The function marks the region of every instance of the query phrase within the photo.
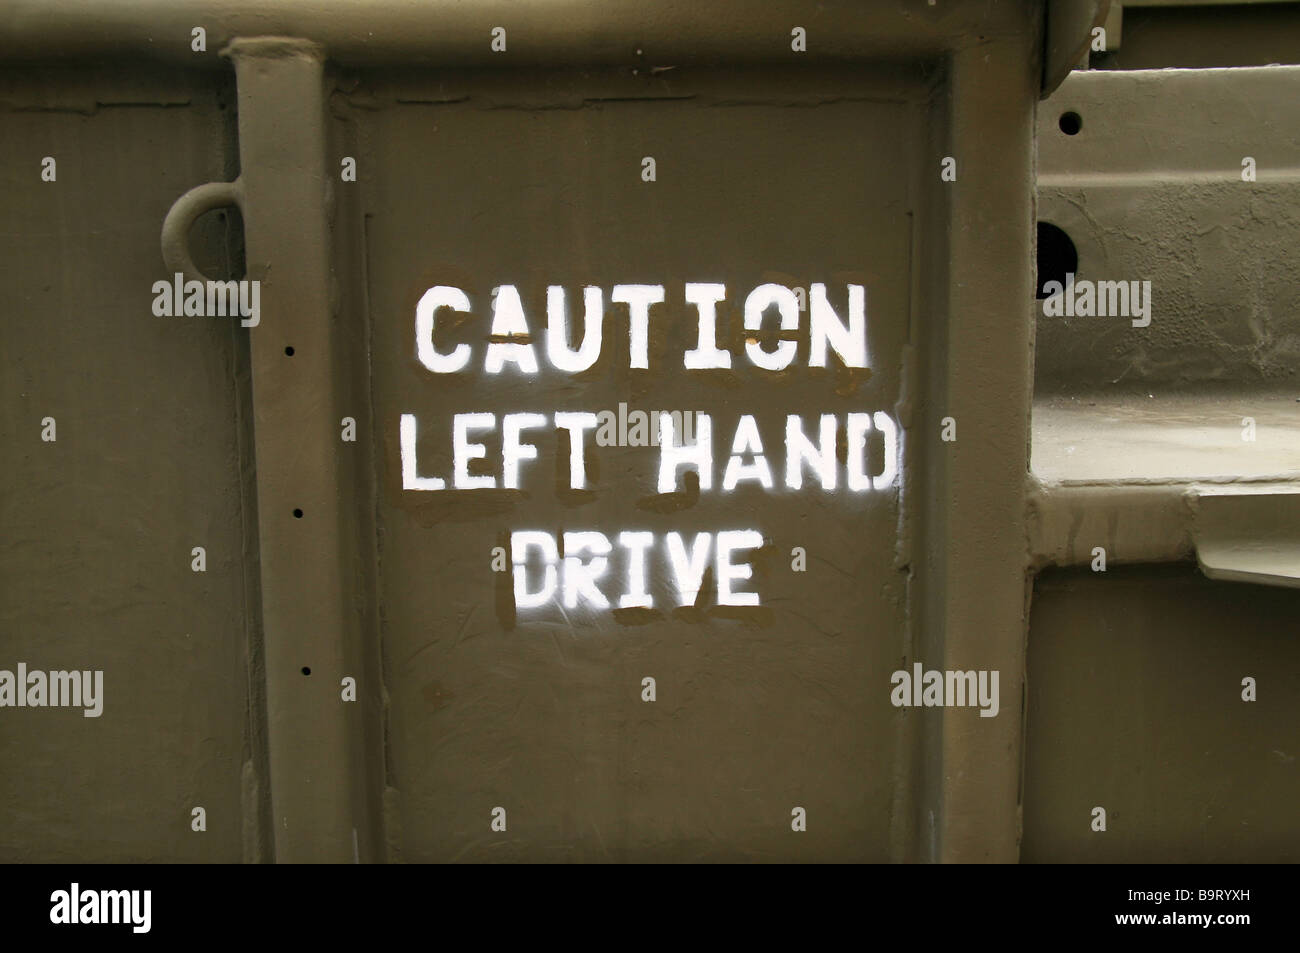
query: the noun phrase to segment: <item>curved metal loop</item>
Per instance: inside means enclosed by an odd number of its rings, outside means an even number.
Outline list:
[[[243,195],[241,180],[237,178],[232,182],[215,182],[202,184],[187,191],[174,202],[164,219],[161,235],[161,247],[163,260],[170,273],[180,272],[186,280],[208,281],[195,267],[190,254],[188,241],[191,228],[199,216],[213,209],[232,206],[242,207]]]

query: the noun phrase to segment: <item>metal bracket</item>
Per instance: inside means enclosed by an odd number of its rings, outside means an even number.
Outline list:
[[[1041,98],[1047,98],[1065,79],[1085,55],[1091,41],[1091,31],[1105,22],[1111,0],[1049,0],[1047,5],[1043,57],[1043,72]]]
[[[1202,491],[1194,502],[1193,532],[1198,564],[1207,578],[1296,588],[1300,588],[1300,489],[1292,490],[1235,488],[1230,491]]]
[[[207,280],[195,266],[189,251],[188,238],[192,226],[201,215],[213,209],[234,206],[242,208],[244,196],[241,179],[230,182],[204,183],[189,190],[174,202],[164,220],[161,235],[161,249],[164,262],[170,272],[182,274],[185,280]]]

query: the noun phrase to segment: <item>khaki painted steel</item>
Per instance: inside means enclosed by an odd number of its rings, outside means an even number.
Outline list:
[[[1030,861],[1294,862],[1300,855],[1295,754],[1300,745],[1300,647],[1295,640],[1300,572],[1300,395],[1297,391],[1300,345],[1294,251],[1300,241],[1297,111],[1300,69],[1276,66],[1263,68],[1075,73],[1041,106],[1039,120],[1039,218],[1063,230],[1074,249],[1076,282],[1149,282],[1148,311],[1144,316],[1039,314],[1029,539],[1035,579],[1030,634],[1023,859]],[[1092,829],[1093,812],[1100,807],[1109,815],[1105,832]]]
[[[264,806],[266,780],[258,573],[248,379],[248,336],[236,322],[162,319],[151,313],[151,284],[163,277],[157,230],[171,203],[196,182],[234,177],[233,85],[216,74],[180,74],[135,63],[125,66],[46,65],[0,71],[0,163],[5,181],[0,263],[0,429],[7,452],[0,470],[0,669],[103,671],[102,713],[89,719],[74,709],[0,709],[0,856],[10,862],[238,862],[272,857]],[[195,226],[189,245],[199,267],[221,274],[241,253],[216,211]],[[55,182],[39,179],[44,156],[55,159]],[[205,831],[192,831],[196,807],[206,812]],[[44,442],[41,421],[48,416],[55,428]]]
[[[1104,503],[1108,487],[1121,510],[1145,492],[1164,499],[1205,491],[1218,500],[1238,489],[1253,510],[1272,498],[1281,531],[1300,477],[1300,403],[1295,396],[1300,363],[1300,318],[1294,306],[1300,282],[1290,264],[1300,233],[1294,210],[1300,200],[1299,66],[1259,68],[1076,73],[1044,104],[1039,124],[1039,218],[1063,230],[1077,256],[1076,282],[1146,282],[1150,287],[1147,318],[1038,316],[1034,468],[1041,482],[1038,509],[1055,493]],[[1159,518],[1134,553],[1140,561],[1183,552],[1188,524]],[[1203,523],[1197,540],[1223,555],[1211,536],[1232,521]],[[1060,565],[1060,541],[1041,541],[1034,552]],[[1259,577],[1290,578],[1285,551],[1277,551],[1283,562]],[[1059,117],[1078,116],[1078,131],[1065,134]],[[1087,552],[1075,551],[1073,562],[1089,562]],[[1098,545],[1117,541],[1108,533]]]
[[[253,3],[235,0],[60,0],[56,16],[44,0],[11,0],[0,19],[0,57],[17,62],[54,56],[124,55],[202,68],[217,65],[209,58],[195,58],[188,43],[159,42],[162,37],[189,37],[195,26],[204,28],[209,50],[221,50],[235,38],[272,35],[311,38],[331,62],[353,67],[497,65],[488,42],[492,28],[506,23],[523,44],[512,49],[511,65],[625,65],[632,56],[649,64],[760,63],[790,56],[790,28],[801,25],[814,36],[819,57],[850,61],[943,56],[968,42],[1003,30],[1011,17],[1042,17],[1043,94],[1051,93],[1087,50],[1091,28],[1103,22],[1110,0],[1003,0],[981,10],[964,3],[918,5],[910,0],[881,0],[867,5],[850,0],[828,0],[811,9],[801,0],[733,3],[724,14],[689,0],[604,0],[557,0],[521,6],[508,0],[488,0],[470,5],[451,0],[357,4],[351,0],[317,0],[309,5],[286,0]]]
[[[1015,862],[1019,848],[1030,436],[1034,111],[1039,93],[1088,42],[1075,31],[1105,14],[1095,5],[1034,3],[822,4],[808,30],[824,44],[812,69],[789,54],[789,29],[810,14],[804,5],[753,4],[718,25],[695,3],[597,5],[575,1],[545,6],[330,6],[202,6],[209,41],[236,64],[239,178],[188,194],[163,232],[167,268],[198,272],[179,236],[200,210],[231,199],[243,215],[249,277],[264,282],[263,320],[248,332],[256,484],[257,552],[265,673],[266,748],[245,769],[246,803],[266,794],[274,860],[765,858]],[[897,413],[907,453],[899,491],[834,557],[860,560],[884,582],[817,608],[853,639],[827,652],[808,629],[790,629],[814,654],[804,674],[830,698],[823,715],[789,708],[797,682],[780,673],[781,642],[761,629],[713,625],[700,635],[729,645],[718,662],[695,658],[711,689],[773,677],[775,712],[740,702],[769,737],[793,721],[817,757],[792,756],[806,776],[794,789],[784,785],[777,756],[749,802],[725,791],[745,786],[746,766],[733,763],[711,805],[741,804],[738,819],[711,818],[680,798],[702,779],[661,777],[663,800],[621,809],[631,776],[596,762],[588,790],[576,788],[564,754],[628,752],[595,718],[627,719],[594,685],[641,650],[690,680],[680,624],[608,630],[569,683],[580,707],[533,706],[577,719],[562,746],[521,722],[504,752],[526,762],[530,738],[560,761],[537,765],[537,786],[486,763],[491,754],[433,721],[448,695],[395,653],[452,637],[463,576],[429,579],[432,558],[460,536],[474,540],[504,524],[493,517],[416,511],[393,482],[397,412],[430,389],[396,348],[409,338],[414,297],[443,264],[480,292],[530,264],[493,223],[456,218],[481,244],[467,253],[419,219],[415,195],[457,210],[464,194],[485,200],[480,174],[496,160],[513,123],[530,122],[539,163],[615,194],[615,165],[580,169],[562,146],[567,136],[652,129],[683,164],[692,136],[727,130],[757,147],[736,157],[763,163],[762,137],[735,105],[822,145],[818,175],[784,183],[826,211],[822,227],[766,240],[764,230],[792,214],[770,182],[799,172],[797,155],[774,148],[758,183],[741,168],[703,174],[746,226],[714,243],[706,239],[708,195],[660,181],[657,195],[613,200],[651,221],[658,203],[684,226],[680,249],[655,259],[665,283],[707,279],[690,268],[723,270],[731,283],[794,263],[807,275],[843,255],[840,275],[863,267],[886,305],[877,320],[887,343],[865,395]],[[159,35],[189,36],[199,5],[138,2],[111,7],[69,2],[61,19],[15,2],[0,25],[0,55],[87,55],[108,45],[188,65],[218,65],[156,42]],[[933,668],[1001,671],[1003,717],[984,719],[975,708],[910,712],[888,708],[889,670],[918,660]],[[557,806],[574,793],[578,814],[548,817],[497,855],[487,843],[487,802],[452,807],[442,798],[458,769],[484,780],[514,779],[513,797]],[[538,217],[522,217],[535,254],[562,283],[623,281],[631,250],[665,247],[670,235],[616,235],[603,247],[548,248]],[[497,64],[487,41],[496,18],[511,24],[513,65],[585,64],[591,71],[445,73],[448,67]],[[481,674],[510,630],[489,617],[472,627],[471,663],[446,677]],[[790,841],[789,800],[821,796],[834,823]],[[343,192],[336,163],[346,153],[387,174]],[[547,207],[524,175],[497,185],[527,213]],[[699,704],[715,726],[738,697],[703,692]],[[337,426],[345,414],[370,424],[359,445],[341,444]],[[889,620],[877,635],[846,621],[854,606]],[[468,697],[495,719],[504,709],[499,686]],[[360,672],[362,704],[340,703],[339,679]],[[669,730],[651,749],[670,759],[690,745]],[[587,823],[598,814],[625,825],[613,844]],[[597,208],[580,207],[574,240],[595,233]],[[724,753],[703,745],[685,758],[702,769]],[[936,439],[946,416],[959,419],[959,442]],[[631,379],[611,379],[601,398],[630,394]],[[463,145],[432,135],[439,122],[463,132]],[[957,157],[957,181],[939,179],[941,157]],[[848,182],[859,207],[838,200],[832,182]],[[844,517],[826,507],[814,517],[830,528]],[[723,721],[714,743],[743,735]],[[427,406],[460,409],[445,391]],[[519,277],[537,288],[550,274]],[[777,60],[781,70],[744,70]]]

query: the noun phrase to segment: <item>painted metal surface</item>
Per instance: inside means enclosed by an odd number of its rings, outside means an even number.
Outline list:
[[[76,812],[127,819],[95,859],[243,859],[247,861],[726,860],[1017,861],[1025,817],[1029,860],[1097,856],[1152,859],[1200,816],[1185,802],[1156,825],[1160,836],[1095,847],[1074,836],[1074,798],[1089,788],[1059,760],[1093,737],[1078,711],[1124,710],[1125,689],[1088,677],[1058,706],[1089,624],[1074,589],[1102,603],[1109,638],[1140,617],[1155,631],[1131,665],[1162,657],[1171,629],[1133,610],[1134,590],[1033,579],[1041,568],[1088,564],[1096,538],[1122,562],[1233,563],[1215,544],[1241,523],[1208,499],[1216,474],[1071,475],[1072,434],[1055,443],[1058,471],[1029,474],[1033,389],[1064,400],[1104,382],[1118,357],[1034,316],[1033,224],[1050,212],[1079,234],[1081,262],[1176,268],[1177,255],[1143,256],[1130,215],[1187,167],[1140,164],[1158,148],[1092,148],[1109,98],[1070,78],[1061,93],[1085,119],[1076,143],[1051,139],[1058,95],[1038,118],[1040,194],[1035,203],[1035,101],[1076,59],[1105,4],[750,4],[722,31],[697,4],[400,5],[66,4],[59,18],[13,2],[0,22],[0,53],[20,61],[124,49],[169,67],[13,78],[4,89],[13,179],[40,158],[16,141],[93,142],[100,166],[64,179],[84,206],[131,182],[100,219],[59,218],[40,261],[11,233],[5,285],[20,309],[58,289],[114,288],[116,338],[60,302],[60,325],[6,325],[6,429],[33,429],[28,393],[84,422],[126,400],[142,366],[168,368],[153,384],[186,395],[129,432],[119,415],[40,450],[86,451],[55,479],[35,451],[4,474],[19,543],[5,551],[7,626],[30,655],[81,627],[73,655],[115,647],[104,667],[132,665],[171,694],[139,693],[117,740],[29,719],[0,743],[50,754],[44,769],[6,780],[0,850],[16,860],[72,858],[85,837]],[[491,567],[516,530],[710,534],[744,527],[762,534],[751,581],[760,606],[719,605],[715,562],[697,601],[679,605],[669,566],[653,577],[654,607],[518,606],[513,574]],[[503,479],[501,424],[516,413],[620,409],[710,413],[714,486],[659,491],[654,447],[586,445],[588,488],[571,486],[569,438],[544,427],[518,488],[417,490],[403,465],[402,415],[418,420],[415,476],[454,478],[453,415],[493,414],[484,460],[465,474]],[[820,281],[843,314],[850,284],[865,287],[870,371],[809,367],[806,319],[791,368],[771,373],[746,362],[747,339],[781,340],[744,327],[744,294],[766,281],[809,290]],[[1226,311],[1209,322],[1203,361],[1175,360],[1163,333],[1193,326],[1160,310],[1149,328],[1113,332],[1136,348],[1135,381],[1284,380],[1294,313],[1268,310],[1287,280],[1266,270],[1245,277],[1262,346],[1218,347],[1239,329]],[[877,493],[782,486],[786,415],[839,417],[836,466],[846,466],[846,415],[879,412],[898,423],[900,473]],[[484,370],[491,344],[544,344],[547,286],[563,285],[575,317],[584,285],[605,291],[604,353],[576,374]],[[174,272],[221,278],[242,238],[248,275],[264,289],[258,323],[151,317],[145,288]],[[1000,672],[1000,713],[893,705],[890,675],[914,666]],[[1202,197],[1227,234],[1291,234],[1264,191],[1290,188],[1290,167],[1263,148],[1265,170],[1247,193],[1208,181]],[[417,301],[437,284],[464,288],[471,306],[432,336],[436,348],[470,347],[465,373],[434,374],[419,357]],[[145,529],[121,521],[86,531],[69,515],[143,506],[113,468],[172,458]],[[699,329],[684,286],[725,283],[716,331],[732,369],[693,371],[682,362]],[[719,489],[738,419],[756,419],[778,486]],[[609,294],[623,283],[664,285],[647,337],[648,368],[631,367],[628,313]],[[131,744],[148,752],[141,765],[30,807],[70,759],[102,768]],[[1274,829],[1291,773],[1242,758],[1244,776],[1266,784],[1246,821]],[[530,323],[526,339],[490,334],[494,288],[517,286]],[[1208,624],[1239,603],[1206,581],[1186,583],[1210,610],[1171,616],[1208,642]],[[69,603],[37,551],[43,534],[58,541],[85,595]],[[185,562],[194,506],[207,509],[208,575]],[[11,189],[20,221],[36,221],[67,192]],[[128,584],[119,567],[168,541],[166,571]],[[58,366],[89,373],[93,407],[34,369]],[[1292,746],[1232,714],[1213,737]],[[1166,727],[1185,691],[1211,691],[1208,668],[1161,696]],[[1273,590],[1245,611],[1263,628],[1292,610]],[[1285,664],[1289,649],[1260,634],[1250,664]],[[1292,478],[1259,460],[1252,484],[1276,492]],[[1149,753],[1160,726],[1138,725],[1123,750]],[[121,231],[115,258],[87,243],[95,229]],[[816,62],[791,49],[791,27],[806,23]],[[203,21],[212,55],[196,58],[184,39]],[[1268,122],[1265,147],[1290,148],[1286,122]],[[117,807],[142,782],[154,795],[134,814]],[[1284,683],[1259,716],[1288,710],[1295,688]],[[202,443],[202,467],[176,464],[174,449]],[[75,240],[91,272],[69,271],[64,246]],[[102,583],[74,544],[98,544]],[[508,23],[508,55],[490,45],[496,18]],[[208,637],[181,653],[184,617]],[[1107,796],[1152,812],[1116,779]],[[206,833],[187,826],[198,803],[209,806]],[[1174,99],[1219,101],[1212,83]],[[188,712],[158,730],[149,712]],[[129,166],[112,150],[130,137]]]
[[[1300,644],[1293,629],[1300,607],[1295,589],[1209,581],[1191,564],[1123,568],[1097,574],[1086,568],[1045,572],[1035,587],[1028,661],[1029,679],[1023,863],[1289,863],[1298,857],[1296,753],[1300,736],[1294,715],[1300,692]],[[1256,679],[1256,701],[1242,701],[1243,676]],[[1093,810],[1106,809],[1106,831],[1092,830]]]
[[[1042,108],[1039,123],[1039,219],[1063,228],[1078,250],[1080,279],[1149,279],[1153,291],[1150,327],[1096,317],[1038,321],[1038,390],[1044,394],[1101,388],[1169,391],[1182,384],[1294,391],[1300,358],[1300,318],[1290,303],[1300,294],[1300,280],[1290,266],[1297,230],[1296,197],[1300,182],[1300,139],[1296,122],[1300,99],[1300,66],[1218,70],[1091,71],[1075,73]],[[1076,114],[1082,126],[1074,136],[1061,130],[1060,116]]]
[[[1233,492],[1222,490],[1198,495],[1195,528],[1198,564],[1208,578],[1289,587],[1300,587],[1300,487],[1291,487],[1288,492]]]
[[[332,62],[352,67],[504,65],[490,43],[492,28],[506,24],[515,39],[508,62],[512,65],[620,65],[639,60],[646,65],[797,62],[789,41],[792,27],[801,27],[811,35],[818,58],[837,60],[892,60],[941,56],[987,36],[1017,34],[1017,22],[1034,23],[1037,35],[1047,12],[1045,43],[1049,93],[1086,46],[1086,28],[1103,16],[1104,0],[996,0],[990,3],[919,4],[906,0],[862,4],[846,0],[831,0],[811,7],[800,0],[743,0],[729,4],[724,13],[688,0],[659,0],[650,4],[627,0],[559,0],[523,5],[501,0],[468,4],[450,0],[356,4],[347,0],[319,0],[309,4],[285,0],[123,0],[109,5],[95,0],[61,0],[54,15],[42,0],[13,0],[0,15],[0,56],[20,61],[53,56],[129,55],[203,68],[217,65],[210,59],[194,59],[187,44],[169,44],[167,37],[186,37],[196,25],[205,28],[211,50],[220,50],[236,37],[285,36],[311,38]]]
[[[1300,330],[1293,304],[1298,289],[1289,263],[1300,229],[1295,213],[1300,178],[1294,161],[1300,150],[1294,124],[1300,68],[1279,66],[1266,68],[1075,73],[1045,105],[1040,116],[1039,218],[1062,229],[1077,252],[1077,281],[1146,281],[1151,289],[1146,317],[1038,315],[1034,466],[1047,498],[1062,492],[1101,501],[1111,487],[1119,500],[1143,485],[1165,485],[1172,494],[1229,494],[1235,484],[1246,494],[1286,492],[1300,477],[1300,403],[1296,399]],[[1188,522],[1157,520],[1138,553],[1178,552],[1185,541]],[[1108,546],[1127,533],[1118,522],[1094,544]],[[1080,127],[1070,135],[1061,126],[1063,115],[1077,115]],[[1087,563],[1090,547],[1076,547],[1076,559]],[[1059,540],[1038,553],[1059,552]]]
[[[404,859],[887,859],[893,796],[900,769],[898,716],[886,695],[861,690],[905,653],[908,573],[895,562],[903,503],[896,487],[861,494],[808,482],[799,493],[786,487],[785,417],[895,411],[908,332],[911,186],[926,100],[922,75],[855,73],[852,94],[843,75],[767,70],[666,80],[652,99],[637,78],[620,75],[423,76],[399,82],[366,76],[333,112],[357,131],[371,334],[374,455],[382,546],[379,565]],[[488,571],[492,549],[520,530],[654,533],[647,559],[650,609],[577,605],[515,606],[511,574]],[[823,278],[841,313],[849,282],[866,287],[870,370],[809,369],[802,344],[790,369],[775,374],[744,357],[743,298],[768,280],[807,287]],[[656,492],[659,447],[600,446],[590,431],[583,437],[587,485],[572,489],[567,440],[549,422],[553,412],[620,410],[708,414],[714,462],[694,485],[684,475],[671,493]],[[747,590],[761,594],[760,606],[721,606],[713,566],[697,598],[680,597],[666,561],[666,536],[749,530],[764,537]],[[453,415],[493,413],[482,468],[497,490],[404,490],[398,421],[406,413],[418,422],[418,472],[452,480]],[[546,286],[563,285],[572,322],[580,321],[582,285],[602,288],[607,302],[601,357],[592,368],[573,375],[548,365]],[[413,317],[420,295],[440,283],[465,288],[472,310],[435,338],[440,349],[472,348],[465,372],[437,376],[416,359]],[[540,371],[484,371],[495,286],[519,288]],[[719,344],[734,354],[728,370],[691,370],[682,364],[699,331],[685,283],[720,282]],[[665,285],[648,323],[647,369],[630,368],[627,310],[609,303],[612,288],[629,281]],[[755,418],[775,485],[722,484],[733,435],[743,414]],[[538,447],[514,490],[502,488],[502,422],[521,412],[541,414],[546,423],[527,437]],[[615,601],[629,585],[629,564],[617,544],[598,586]],[[795,805],[820,820],[796,841],[786,837]],[[506,806],[512,837],[493,839],[486,824],[496,805]],[[807,573],[789,571],[796,545],[811,553]],[[657,179],[642,181],[641,156],[655,158]],[[657,701],[640,698],[646,676],[657,679]],[[870,447],[871,471],[881,473],[880,448]]]
[[[103,671],[102,713],[89,719],[77,708],[4,708],[0,728],[0,857],[7,861],[236,861],[268,856],[261,805],[264,787],[256,534],[247,507],[256,491],[249,429],[248,338],[236,325],[213,321],[165,321],[150,313],[150,284],[161,276],[157,229],[175,197],[195,182],[228,177],[232,85],[212,75],[178,75],[135,66],[5,71],[2,83],[3,243],[2,424],[6,455],[0,470],[0,625],[5,669]],[[223,272],[238,255],[221,223],[209,220],[195,228],[189,245],[202,268]],[[43,156],[56,158],[55,182],[40,181]],[[207,833],[190,831],[195,806],[207,812]],[[194,547],[204,548],[205,571],[194,572]],[[55,426],[44,441],[45,417]]]
[[[1039,218],[1063,229],[1077,249],[1077,281],[1149,281],[1149,313],[1140,317],[1049,315],[1039,306],[1030,540],[1035,579],[1028,656],[1024,861],[1294,861],[1298,850],[1294,807],[1300,792],[1294,757],[1300,742],[1295,626],[1300,605],[1292,588],[1300,566],[1294,511],[1300,480],[1300,410],[1296,390],[1298,332],[1292,254],[1300,234],[1297,207],[1296,68],[1074,73],[1042,107],[1039,119]],[[1104,833],[1088,824],[1097,809],[1107,812]]]

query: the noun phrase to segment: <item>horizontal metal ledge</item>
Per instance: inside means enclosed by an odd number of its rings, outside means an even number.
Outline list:
[[[1029,568],[1035,572],[1045,568],[1089,565],[1094,560],[1094,548],[1104,548],[1107,565],[1187,561],[1195,558],[1208,578],[1300,587],[1300,481],[1284,476],[1248,480],[1142,481],[1046,484],[1034,481],[1028,499]]]
[[[1203,573],[1212,579],[1300,588],[1300,485],[1283,491],[1253,487],[1247,492],[1218,488],[1198,495],[1193,529],[1198,563]]]
[[[1252,185],[1300,185],[1300,167],[1272,168],[1258,171],[1253,183],[1242,182],[1240,168],[1229,167],[1218,171],[1208,170],[1129,171],[1049,174],[1039,175],[1036,180],[1038,189],[1063,189],[1093,190],[1103,188],[1153,188],[1158,187],[1185,188],[1190,185],[1226,183],[1248,189]]]
[[[735,0],[721,5],[693,0],[371,0],[8,0],[0,16],[0,56],[11,61],[103,54],[116,58],[139,56],[197,66],[219,66],[215,53],[236,37],[281,35],[306,38],[323,45],[330,60],[348,65],[513,65],[530,63],[668,65],[693,61],[772,61],[790,57],[857,59],[911,57],[976,45],[1002,34],[1022,35],[1030,26],[1032,3],[945,2],[931,6],[921,0],[822,0]],[[791,30],[797,26],[807,30],[807,55],[791,51]],[[205,29],[207,54],[191,51],[191,29]],[[506,29],[506,53],[493,51],[491,30]]]
[[[1075,485],[1035,483],[1028,497],[1029,566],[1033,572],[1050,567],[1089,565],[1096,547],[1105,549],[1108,563],[1174,562],[1191,559],[1195,551],[1191,533],[1190,499],[1194,491],[1189,484],[1100,483]]]

